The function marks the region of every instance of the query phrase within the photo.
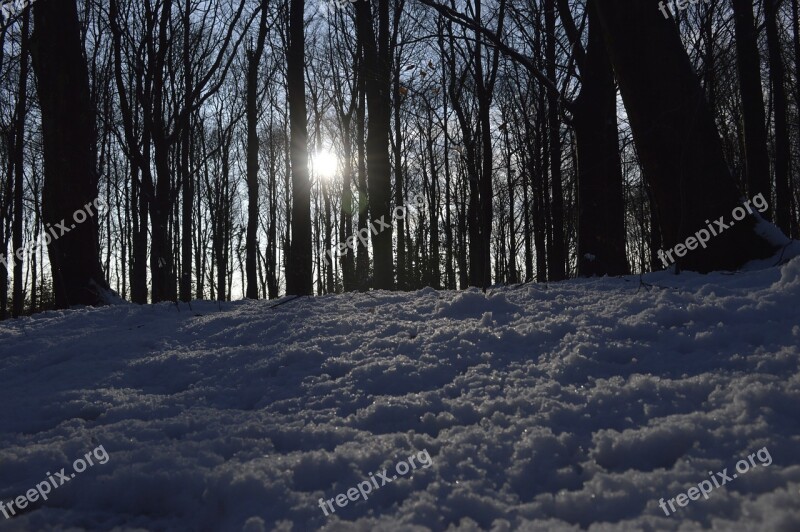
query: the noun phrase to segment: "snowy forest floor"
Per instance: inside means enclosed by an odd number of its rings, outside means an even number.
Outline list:
[[[0,501],[11,501],[88,452],[102,444],[110,460],[91,467],[8,520],[0,514],[0,530],[281,530],[637,530],[799,530],[800,514],[800,257],[780,267],[734,274],[649,274],[643,287],[638,276],[583,280],[464,292],[424,290],[413,293],[378,292],[297,299],[273,309],[274,301],[215,303],[129,305],[46,313],[0,325]],[[326,517],[317,501],[328,500],[425,449],[433,465],[419,468]],[[773,463],[760,464],[667,517],[658,504],[706,480],[766,446]]]

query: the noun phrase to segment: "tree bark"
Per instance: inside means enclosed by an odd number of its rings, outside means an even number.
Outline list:
[[[358,215],[357,226],[359,235],[363,229],[368,229],[368,211],[366,149],[366,133],[365,129],[366,109],[366,78],[364,62],[362,60],[358,78],[358,103],[356,109],[356,127],[357,161]],[[356,285],[358,290],[364,291],[370,289],[369,256],[369,247],[359,245],[356,260]]]
[[[287,268],[287,295],[313,295],[312,240],[310,205],[310,184],[308,168],[308,155],[307,110],[304,80],[305,54],[304,15],[304,0],[290,0],[289,29],[289,43],[287,51],[287,88],[289,101],[291,174],[292,180],[291,252],[288,260],[292,267]]]
[[[98,185],[94,110],[90,102],[88,71],[82,52],[80,31],[76,4],[72,1],[56,2],[37,2],[34,7],[33,65],[38,81],[42,120],[45,177],[43,191],[42,214],[46,227],[63,222],[69,229],[57,239],[53,238],[48,246],[56,305],[61,309],[74,305],[94,305],[110,303],[111,295],[100,264],[97,217],[91,216],[73,229],[73,214],[84,209],[97,199]]]
[[[267,29],[267,0],[262,0],[260,8],[261,12],[256,49],[247,51],[247,93],[246,100],[247,140],[247,180],[248,198],[247,225],[245,246],[246,250],[246,297],[250,299],[258,299],[258,278],[257,273],[259,210],[259,142],[257,126],[257,118],[258,106],[257,97],[259,64],[264,51]]]
[[[566,278],[566,255],[564,231],[564,219],[562,173],[562,156],[559,111],[559,98],[554,92],[548,91],[547,117],[549,128],[550,168],[552,232],[552,245],[548,254],[549,281],[559,281]],[[554,0],[545,0],[543,9],[545,21],[545,60],[547,77],[552,81],[556,81],[556,60],[555,7]]]
[[[610,56],[628,114],[645,175],[651,185],[665,245],[672,248],[720,216],[729,221],[732,210],[740,201],[739,194],[725,161],[714,118],[683,46],[674,22],[663,18],[655,0],[619,0],[615,2],[596,2],[594,6],[599,15]],[[755,217],[749,216],[709,240],[706,248],[699,248],[675,258],[681,267],[701,272],[737,268],[749,260],[770,256],[777,246],[755,233]]]
[[[378,0],[377,5],[378,30],[377,39],[374,31],[371,4],[367,2],[355,2],[357,36],[364,54],[365,87],[368,110],[367,127],[367,182],[369,194],[369,214],[373,222],[380,220],[392,226],[391,205],[391,183],[389,154],[390,122],[389,105],[391,101],[390,90],[390,68],[391,58],[389,46],[389,0]],[[393,227],[372,233],[374,273],[374,288],[390,290],[394,288],[394,269],[392,247]]]
[[[590,8],[589,17],[589,36],[585,58],[581,63],[581,92],[576,100],[573,112],[578,164],[578,275],[584,276],[623,275],[630,273],[626,252],[623,186],[616,113],[616,86],[596,14]],[[590,7],[596,0],[590,0]]]
[[[14,264],[12,317],[16,318],[20,317],[23,311],[24,305],[23,275],[23,258],[17,255],[17,250],[23,249],[23,220],[24,170],[25,122],[27,114],[27,82],[29,65],[28,61],[29,45],[29,30],[30,10],[25,10],[23,16],[20,55],[20,73],[18,97],[15,113],[15,137],[13,158],[15,171],[14,178],[14,185],[12,237],[12,244]]]
[[[791,213],[791,194],[789,177],[790,161],[789,132],[787,119],[788,109],[785,82],[785,67],[781,53],[781,46],[778,22],[778,15],[783,0],[764,0],[765,21],[774,113],[775,147],[775,194],[776,198],[775,213],[775,223],[786,235],[790,235],[792,222]]]
[[[771,198],[770,173],[767,146],[767,136],[761,78],[761,72],[758,45],[758,36],[755,25],[752,7],[752,0],[733,0],[736,40],[737,62],[744,128],[745,156],[745,180],[750,198],[760,193],[766,198]],[[771,208],[762,214],[767,218],[771,218]]]
[[[179,287],[179,296],[181,301],[186,302],[191,301],[192,293],[192,246],[193,226],[194,186],[194,177],[191,171],[191,115],[188,116],[186,126],[181,129],[181,151],[180,170],[182,190],[181,207],[181,265]],[[183,47],[182,54],[183,58],[184,92],[184,109],[190,109],[193,104],[193,79],[191,55],[191,3],[187,1],[184,7],[183,24]]]

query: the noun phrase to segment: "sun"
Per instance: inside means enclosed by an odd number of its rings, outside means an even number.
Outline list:
[[[338,167],[338,158],[332,153],[328,151],[321,151],[316,153],[312,157],[312,167],[315,174],[325,179],[330,179],[336,174]]]

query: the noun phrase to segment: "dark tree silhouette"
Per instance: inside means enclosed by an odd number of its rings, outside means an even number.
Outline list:
[[[660,14],[657,0],[618,0],[614,2],[597,2],[593,5],[598,11],[611,59],[631,125],[645,175],[651,187],[665,247],[671,248],[722,215],[730,222],[730,213],[740,202],[740,195],[723,156],[722,147],[712,112],[682,44],[675,23]],[[677,261],[684,268],[702,272],[737,268],[750,259],[766,257],[775,251],[777,246],[755,232],[755,217],[748,217],[714,237],[705,248],[698,248]]]
[[[71,0],[38,2],[34,6],[33,66],[37,78],[42,118],[45,181],[43,191],[42,214],[46,226],[58,227],[59,239],[53,238],[48,246],[56,304],[63,308],[75,305],[96,305],[110,302],[112,296],[100,265],[97,216],[93,216],[72,228],[74,213],[87,209],[98,196],[98,179],[96,163],[95,111],[90,100],[88,71],[83,55],[76,3]]]

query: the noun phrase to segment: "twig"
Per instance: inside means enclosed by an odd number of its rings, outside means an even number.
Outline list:
[[[268,307],[268,311],[276,308],[291,301],[293,301],[302,297],[304,296],[291,296],[290,298],[285,300],[270,307]]]

